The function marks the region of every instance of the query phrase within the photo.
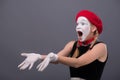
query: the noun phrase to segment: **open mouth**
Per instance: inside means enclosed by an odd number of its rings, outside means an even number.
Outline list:
[[[78,31],[78,35],[81,37],[83,34],[81,31]]]

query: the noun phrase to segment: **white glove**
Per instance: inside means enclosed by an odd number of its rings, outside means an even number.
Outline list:
[[[30,70],[36,61],[42,58],[40,54],[32,53],[21,53],[21,56],[25,56],[26,58],[19,66],[18,64],[18,68],[20,68],[20,70],[23,70],[27,68],[28,67],[29,67],[29,71]]]
[[[50,53],[46,56],[46,57],[37,67],[38,71],[42,71],[47,67],[50,62],[54,62],[58,60],[58,56],[52,52]]]

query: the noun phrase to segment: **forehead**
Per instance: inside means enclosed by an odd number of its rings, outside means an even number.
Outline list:
[[[77,23],[82,22],[80,21],[89,23],[91,22],[86,18],[87,17],[81,16],[77,19]]]

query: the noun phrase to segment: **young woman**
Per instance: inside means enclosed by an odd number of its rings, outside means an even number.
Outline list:
[[[22,56],[26,56],[26,58],[18,67],[23,70],[29,67],[29,69],[31,69],[33,65],[39,59],[43,61],[37,66],[38,71],[42,71],[47,67],[50,62],[53,63],[61,63],[66,65],[70,67],[70,73],[71,79],[69,80],[100,80],[105,64],[107,60],[107,49],[106,44],[98,40],[99,35],[101,34],[103,29],[102,24],[102,22],[100,18],[94,13],[88,10],[83,10],[79,12],[78,12],[76,16],[76,24],[77,22],[76,30],[78,38],[78,40],[76,41],[72,41],[68,42],[62,50],[56,54],[52,52],[51,52],[47,55],[42,55],[34,53],[22,53]]]

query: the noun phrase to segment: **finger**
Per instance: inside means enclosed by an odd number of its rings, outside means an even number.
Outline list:
[[[39,69],[42,64],[43,64],[44,60],[35,68]]]
[[[31,69],[34,63],[31,63],[29,67],[29,71]]]
[[[35,68],[39,69],[42,64],[43,66],[43,61],[44,63],[46,59],[45,59]]]
[[[26,53],[21,53],[21,56],[24,56],[26,57],[30,54]]]
[[[25,65],[21,66],[20,70],[22,70],[26,69],[29,65],[30,64],[23,64]]]
[[[40,67],[39,66],[39,71],[43,71],[48,65],[49,63],[49,59],[47,59],[43,62],[42,63]]]
[[[38,71],[40,71],[40,69],[44,64],[46,61],[46,59],[40,63],[38,67]]]
[[[41,62],[36,68],[37,69],[39,69],[40,65],[41,67]]]
[[[22,63],[18,65],[18,68],[25,64],[25,61],[22,62]]]
[[[40,71],[43,71],[46,67],[47,69],[48,63],[49,65],[49,60],[47,60],[43,67],[41,67]]]
[[[42,65],[43,67],[43,63],[41,63],[38,68],[38,71],[42,71],[40,69]]]
[[[40,71],[40,69],[44,64],[48,58],[45,58],[37,67],[38,71]]]

